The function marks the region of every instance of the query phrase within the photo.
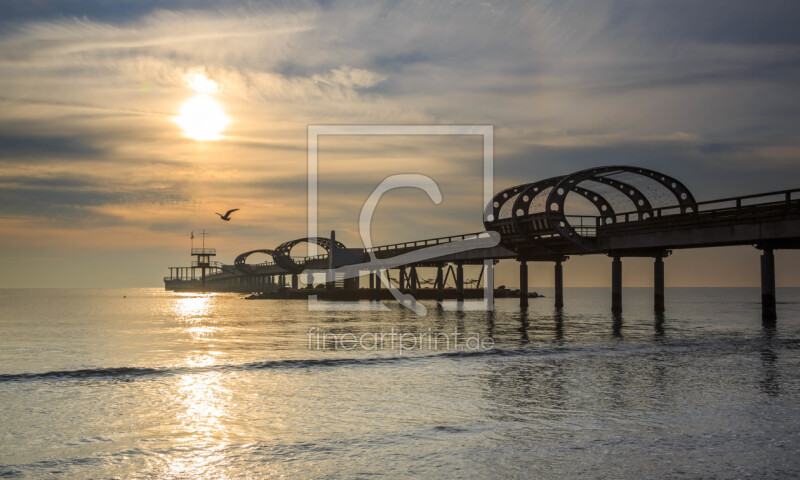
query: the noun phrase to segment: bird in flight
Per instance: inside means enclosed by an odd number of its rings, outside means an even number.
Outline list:
[[[231,219],[230,217],[231,213],[232,213],[239,210],[238,208],[229,210],[223,215],[219,213],[215,212],[218,216],[219,215],[222,220],[226,221],[230,221]]]

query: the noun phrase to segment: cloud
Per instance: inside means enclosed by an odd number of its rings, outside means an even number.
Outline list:
[[[339,68],[331,70],[321,75],[314,75],[313,80],[321,84],[334,85],[356,89],[371,87],[383,81],[386,77],[377,74],[368,70],[358,69],[344,65]]]
[[[103,150],[95,147],[81,138],[61,135],[34,135],[22,133],[11,134],[3,133],[0,137],[0,162],[8,160],[25,160],[57,157],[62,159],[67,158],[96,158],[103,154]]]
[[[766,44],[800,44],[800,35],[794,21],[800,13],[800,6],[795,2],[783,0],[772,0],[761,2],[756,8],[748,0],[707,0],[699,4],[690,0],[681,0],[666,2],[639,2],[631,0],[617,0],[610,3],[608,24],[616,29],[631,29],[655,42],[673,43],[677,40],[702,43],[723,43],[739,45]]]
[[[147,205],[159,208],[177,204],[186,200],[186,196],[175,187],[162,187],[137,184],[129,185],[109,182],[101,178],[78,175],[64,174],[60,175],[38,175],[34,176],[18,175],[0,176],[0,217],[40,217],[63,223],[77,222],[85,222],[96,225],[121,224],[125,219],[105,212],[97,208],[112,205],[128,205],[139,207]]]
[[[304,233],[307,125],[319,124],[494,124],[496,188],[598,165],[628,163],[666,171],[689,184],[700,199],[795,185],[800,147],[800,34],[793,23],[799,8],[794,1],[633,2],[627,0],[439,3],[402,1],[352,2],[123,1],[89,2],[5,2],[0,5],[0,159],[1,227],[23,240],[37,233],[83,228],[88,236],[101,231],[101,221],[141,241],[166,242],[180,230],[214,221],[213,212],[232,204],[243,208],[237,222],[226,227],[228,246],[272,246]],[[396,192],[382,208],[381,227],[389,240],[398,231],[410,238],[480,229],[480,212],[467,185],[478,180],[470,144],[402,139],[353,139],[325,144],[320,152],[330,170],[324,179],[326,228],[348,229],[364,190],[388,174],[409,171],[434,175],[453,203],[445,218],[411,192]],[[215,97],[232,121],[219,142],[201,143],[185,138],[173,120],[183,103],[196,94],[184,84],[189,73],[200,73],[218,85]],[[82,249],[79,235],[64,235]]]

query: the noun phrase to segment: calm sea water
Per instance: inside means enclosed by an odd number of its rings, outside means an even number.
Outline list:
[[[388,313],[308,312],[303,301],[243,300],[239,294],[181,294],[152,289],[106,290],[59,289],[55,290],[0,290],[0,478],[366,478],[562,478],[580,475],[591,478],[675,477],[680,478],[800,477],[800,289],[779,289],[779,320],[775,329],[761,326],[758,289],[667,289],[667,315],[654,316],[650,289],[625,289],[623,316],[613,318],[608,289],[567,289],[564,311],[554,311],[551,298],[532,299],[528,315],[521,315],[514,299],[498,300],[494,314],[438,312],[431,302],[425,319],[395,305]],[[425,337],[421,348],[375,350],[373,333],[448,333],[457,328],[463,335],[494,339],[493,349],[431,347]],[[363,346],[352,347],[352,338],[367,339]],[[318,344],[315,332],[329,335]]]

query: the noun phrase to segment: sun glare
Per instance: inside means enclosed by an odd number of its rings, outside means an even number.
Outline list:
[[[217,82],[208,78],[204,75],[199,73],[191,73],[183,77],[188,87],[199,93],[212,94],[220,92]]]
[[[185,136],[200,141],[216,140],[220,138],[220,134],[231,121],[219,104],[209,96],[201,94],[185,102],[181,107],[179,111],[179,116],[175,118],[176,123],[184,130]]]
[[[221,138],[221,133],[230,122],[223,109],[219,103],[210,97],[221,91],[217,82],[198,72],[193,72],[185,75],[184,80],[188,87],[199,94],[187,101],[180,107],[179,114],[174,120],[183,130],[186,137],[201,141],[217,140]]]

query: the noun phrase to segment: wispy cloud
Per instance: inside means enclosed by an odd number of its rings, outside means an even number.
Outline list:
[[[163,246],[185,229],[211,223],[215,209],[238,205],[241,214],[220,240],[231,248],[272,246],[304,232],[307,124],[495,124],[495,155],[497,188],[604,163],[631,163],[665,170],[707,193],[731,194],[754,188],[787,187],[800,173],[800,34],[794,23],[799,7],[792,1],[633,2],[629,0],[504,2],[287,2],[125,1],[113,2],[4,2],[0,11],[0,156],[1,228],[15,243],[44,231],[64,233],[61,240],[82,249],[76,227],[90,234],[115,228],[114,241]],[[449,200],[446,221],[412,192],[396,192],[381,209],[383,230],[392,231],[392,218],[412,223],[402,232],[407,238],[480,229],[479,194],[457,188],[476,180],[480,169],[471,169],[472,143],[398,139],[356,140],[322,143],[325,227],[347,231],[361,200],[393,165],[437,177]],[[173,119],[182,104],[193,96],[185,77],[195,71],[220,86],[214,95],[232,121],[220,142],[201,143],[185,138]]]

